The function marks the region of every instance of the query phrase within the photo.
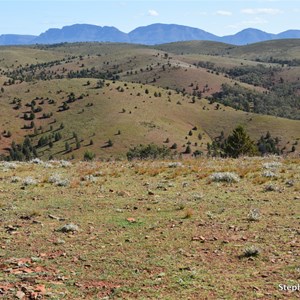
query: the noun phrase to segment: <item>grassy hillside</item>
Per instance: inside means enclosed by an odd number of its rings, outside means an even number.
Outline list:
[[[263,61],[268,60],[271,56],[275,59],[284,60],[291,60],[295,59],[300,60],[300,41],[297,39],[286,39],[284,40],[276,40],[257,43],[252,44],[240,47],[236,47],[231,49],[229,53],[230,56],[240,56],[240,57],[252,60],[258,59]]]
[[[241,48],[219,43],[203,42],[189,42],[159,46],[162,50],[138,45],[103,43],[82,43],[24,47],[0,47],[2,57],[0,82],[1,122],[2,134],[0,142],[2,153],[6,153],[12,142],[21,142],[28,134],[36,146],[41,139],[53,139],[56,132],[61,135],[59,140],[41,145],[37,150],[40,158],[58,157],[81,159],[87,150],[94,152],[99,157],[124,157],[129,148],[142,143],[154,143],[167,146],[177,145],[176,153],[183,153],[189,143],[193,151],[206,151],[206,146],[223,131],[227,136],[238,124],[243,124],[255,140],[268,131],[280,139],[280,146],[287,154],[294,145],[298,149],[298,140],[300,136],[299,121],[254,114],[250,111],[262,112],[281,115],[279,101],[285,101],[287,115],[297,119],[299,107],[297,67],[287,67],[275,62],[262,63],[244,58],[241,53],[233,57],[220,56],[213,52],[218,50],[234,51]],[[235,89],[239,86],[240,98],[246,100],[245,92],[256,95],[268,97],[270,108],[256,107],[253,101],[246,104],[250,107],[249,112],[244,112],[211,102],[218,101],[234,107],[245,109],[242,105],[231,102],[231,97],[237,97],[230,93],[225,100],[216,94],[224,89],[224,84]],[[192,49],[201,49],[193,54],[180,53],[181,47],[188,47],[188,53],[193,53]],[[104,79],[104,87],[97,88],[98,83]],[[34,119],[30,118],[31,111],[35,111]],[[171,53],[175,48],[178,54]],[[108,141],[113,142],[109,147]]]
[[[190,41],[186,42],[177,42],[155,46],[154,47],[160,50],[176,54],[187,55],[185,54],[219,55],[226,54],[232,49],[238,47],[238,46],[231,45],[219,42],[207,41]]]
[[[300,58],[300,41],[297,39],[287,39],[283,40],[274,40],[250,44],[243,46],[238,46],[215,42],[203,41],[180,42],[161,45],[157,46],[158,49],[176,54],[200,54],[218,56],[226,56],[240,58],[250,60],[254,60],[258,59],[263,61],[269,59],[271,56],[275,59],[284,59],[288,60]]]
[[[52,61],[59,59],[63,59],[66,55],[62,53],[55,53],[38,49],[31,47],[9,47],[1,46],[0,68],[7,69],[13,69],[21,65],[24,66],[27,64],[34,64]]]
[[[89,86],[86,79],[66,79],[62,80],[51,80],[50,82],[24,83],[7,87],[2,98],[3,106],[1,118],[3,129],[11,131],[12,137],[3,137],[0,141],[3,152],[12,140],[21,141],[25,135],[33,135],[32,139],[36,144],[42,136],[48,136],[57,132],[61,133],[62,139],[54,144],[52,148],[48,146],[38,148],[38,153],[42,158],[57,157],[69,157],[82,158],[86,150],[94,151],[99,157],[124,156],[130,147],[143,143],[151,143],[164,144],[169,147],[176,142],[178,146],[177,152],[183,152],[187,146],[187,142],[191,142],[192,151],[198,150],[205,151],[207,143],[224,131],[227,135],[236,125],[241,124],[245,126],[253,139],[257,139],[268,131],[281,139],[281,147],[287,146],[289,150],[292,144],[299,138],[299,121],[295,121],[267,116],[262,116],[235,110],[221,105],[219,109],[216,109],[216,104],[211,104],[206,100],[197,100],[192,104],[192,97],[188,95],[184,96],[174,91],[147,85],[106,81],[104,88],[97,88],[97,80],[91,78]],[[26,121],[23,117],[26,112],[30,114],[30,108],[26,107],[34,98],[36,102],[36,107],[40,106],[43,110],[35,114],[34,124],[37,129],[43,127],[34,134],[34,129],[24,129],[24,125],[29,125],[31,120]],[[69,109],[60,111],[63,102],[67,101],[72,92],[77,100],[68,104]],[[21,99],[22,106],[19,110],[14,109],[13,99]],[[76,149],[74,132],[81,141],[80,149]],[[64,150],[66,141],[73,149],[72,153]],[[110,138],[113,143],[113,147],[105,147]],[[43,114],[53,114],[48,118],[43,118]],[[196,127],[191,136],[188,132]],[[49,104],[49,100],[54,100],[55,104]],[[197,138],[200,133],[203,139]],[[89,145],[92,139],[94,145]],[[168,143],[163,143],[168,139]]]

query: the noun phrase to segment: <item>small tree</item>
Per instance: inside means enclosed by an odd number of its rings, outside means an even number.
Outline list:
[[[98,80],[96,86],[97,89],[103,88],[105,83],[105,80]]]
[[[87,161],[91,161],[95,158],[95,154],[94,153],[90,151],[86,151],[84,154],[84,160]]]
[[[186,149],[184,153],[186,154],[190,154],[192,151],[190,146],[189,144],[186,148]]]
[[[175,142],[171,147],[170,149],[174,150],[177,149],[177,144]]]
[[[240,126],[237,126],[233,131],[231,135],[229,135],[224,144],[224,149],[225,155],[231,157],[236,158],[240,156],[241,155],[248,155],[252,156],[253,155],[257,152],[257,148],[255,147],[254,143],[250,138],[246,131],[245,131],[244,127]]]
[[[68,152],[70,151],[70,146],[68,142],[66,142],[65,145],[65,151]]]
[[[109,147],[112,147],[113,145],[113,143],[111,139],[109,139],[107,143],[108,148]]]
[[[203,152],[199,150],[197,150],[193,152],[193,155],[196,157],[204,155],[203,154]]]

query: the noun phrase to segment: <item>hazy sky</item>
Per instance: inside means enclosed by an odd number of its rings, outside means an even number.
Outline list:
[[[232,34],[249,27],[256,28],[272,33],[278,33],[290,29],[300,29],[300,0],[196,0],[192,1],[168,0],[154,0],[150,1],[134,0],[109,0],[89,0],[85,1],[79,0],[34,0],[30,1],[22,0],[0,0],[0,34],[14,33],[19,34],[32,34],[37,35],[51,28],[58,28],[77,23],[93,24],[103,26],[114,26],[123,31],[128,32],[137,27],[156,23],[177,24],[195,27],[205,30],[217,35],[223,35]]]

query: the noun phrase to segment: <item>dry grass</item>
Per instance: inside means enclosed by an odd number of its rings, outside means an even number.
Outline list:
[[[22,182],[11,183],[11,176],[43,178],[49,176],[49,170],[41,165],[24,164],[5,171],[0,166],[1,214],[1,230],[2,247],[0,252],[1,288],[7,300],[14,298],[18,291],[23,290],[29,299],[34,291],[40,297],[75,299],[94,299],[107,297],[121,299],[234,299],[242,298],[246,299],[282,297],[277,284],[284,282],[297,283],[297,258],[299,254],[295,213],[297,202],[294,197],[299,189],[299,172],[300,160],[282,160],[282,168],[286,170],[276,182],[278,189],[264,193],[261,181],[274,182],[268,178],[261,177],[262,165],[271,159],[248,158],[236,160],[193,159],[181,161],[182,166],[169,169],[167,161],[151,162],[112,162],[76,163],[67,168],[57,167],[50,173],[58,173],[70,180],[70,186],[58,187],[40,181],[37,185],[22,188]],[[239,174],[245,174],[238,183],[231,184],[215,182],[207,183],[205,175],[227,169]],[[78,231],[63,233],[57,230],[68,224],[78,225]],[[95,175],[98,171],[102,172],[95,182],[79,180],[84,175]],[[293,177],[294,185],[285,185]],[[181,170],[170,178],[177,169]]]
[[[182,218],[187,219],[193,218],[192,217],[194,214],[194,210],[190,208],[188,208],[185,210],[184,217]]]

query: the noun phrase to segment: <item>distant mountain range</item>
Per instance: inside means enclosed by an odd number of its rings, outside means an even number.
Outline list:
[[[88,24],[74,24],[76,25],[66,26],[61,29],[50,29],[38,36],[26,35],[20,35],[10,34],[0,35],[0,45],[18,45],[41,44],[51,44],[67,42],[121,42],[151,45],[159,44],[182,41],[197,40],[201,40],[214,41],[237,45],[242,45],[276,39],[281,39],[300,38],[300,30],[290,30],[277,34],[272,34],[256,29],[251,28],[245,29],[235,34],[221,37],[210,33],[203,30],[191,27],[173,24],[154,24],[147,26],[137,28],[127,34],[114,27],[90,25]]]

